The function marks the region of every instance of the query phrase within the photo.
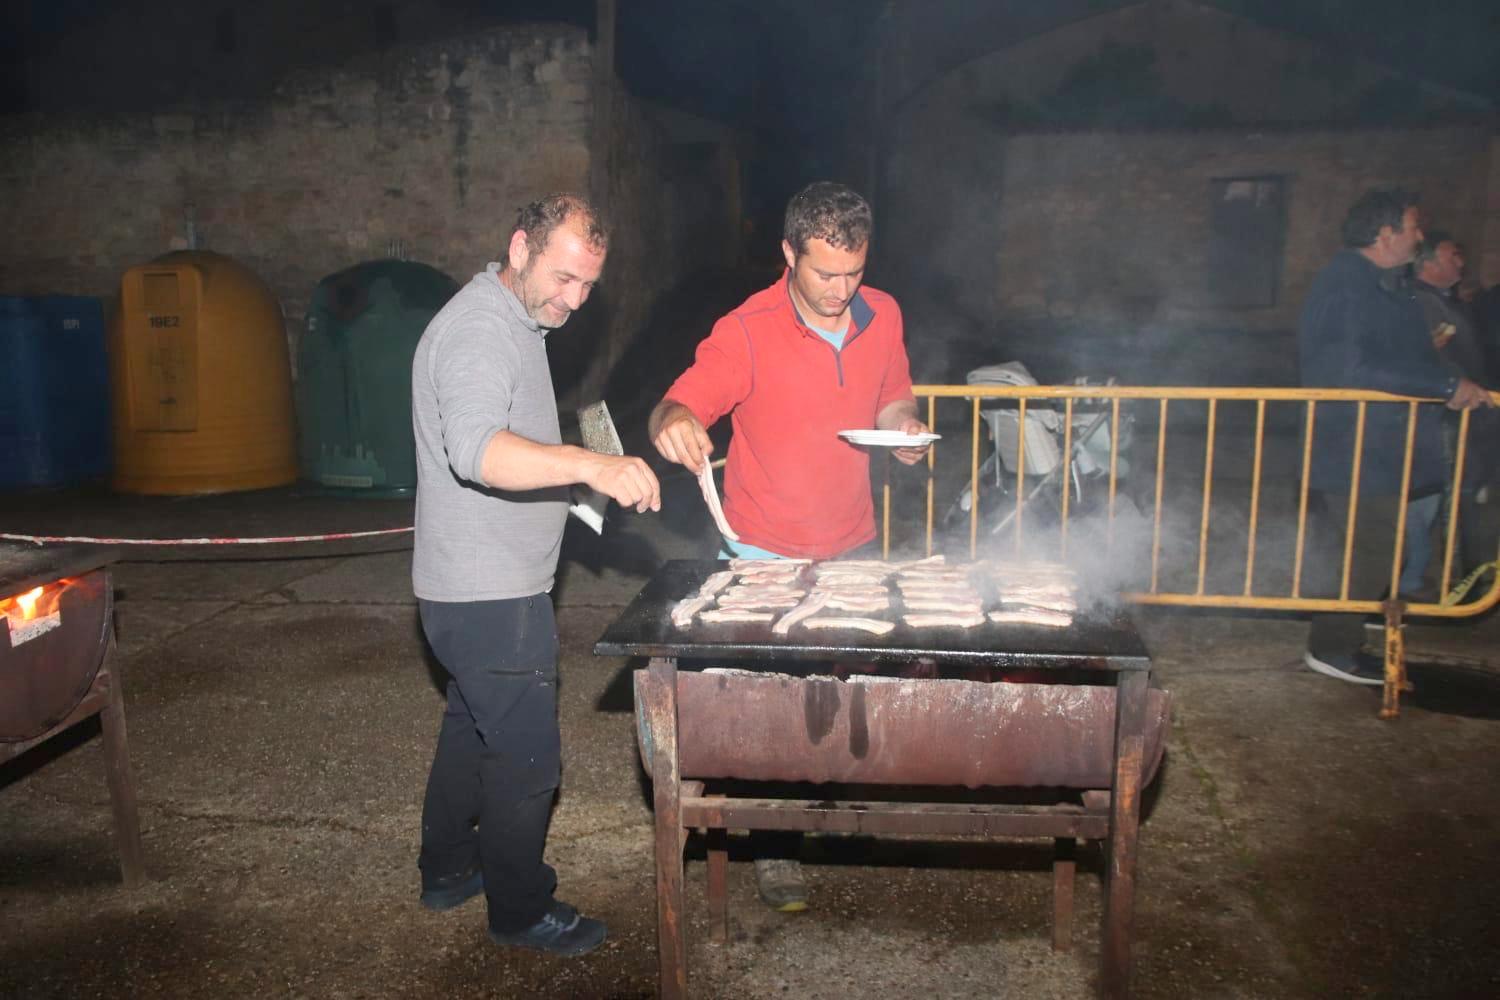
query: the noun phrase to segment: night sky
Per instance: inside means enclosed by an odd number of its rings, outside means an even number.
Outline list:
[[[918,60],[938,74],[994,48],[994,38],[1024,38],[1075,19],[1124,5],[1118,0],[994,0],[713,0],[620,0],[617,66],[625,85],[641,96],[758,131],[788,134],[826,129],[830,118],[856,113],[850,81],[869,58],[872,26],[884,10],[898,17],[918,10],[922,17],[902,19]],[[1265,25],[1324,40],[1415,75],[1500,99],[1500,60],[1493,56],[1500,37],[1500,4],[1490,0],[1444,0],[1426,5],[1403,0],[1213,0],[1213,5],[1251,17]],[[26,59],[88,59],[88,53],[72,46],[83,30],[109,12],[136,8],[169,28],[172,19],[159,14],[180,5],[205,9],[185,0],[4,0],[0,24],[0,60],[3,64],[3,110],[93,109],[112,102],[150,103],[154,91],[147,76],[170,80],[177,68],[141,65],[142,78],[109,89],[45,95],[26,93],[24,67]],[[593,0],[433,0],[417,10],[391,2],[401,40],[424,40],[504,22],[550,20],[592,27]],[[309,23],[382,4],[343,4],[291,3],[269,0],[259,4],[225,3],[219,9],[248,20],[271,8],[302,9]],[[180,81],[173,80],[159,92],[180,92]]]

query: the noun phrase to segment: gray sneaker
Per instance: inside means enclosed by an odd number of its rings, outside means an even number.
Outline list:
[[[754,865],[759,895],[768,906],[779,912],[788,913],[805,911],[808,907],[806,886],[800,861],[792,859],[764,858],[755,860]]]
[[[569,904],[554,900],[549,910],[533,925],[523,930],[512,932],[502,932],[491,929],[489,935],[496,944],[528,948],[567,957],[577,957],[588,953],[604,942],[607,933],[605,924],[599,920],[583,917]]]
[[[1344,653],[1314,653],[1309,649],[1303,656],[1304,665],[1315,672],[1350,683],[1375,686],[1384,685],[1384,663],[1361,651],[1352,654]]]

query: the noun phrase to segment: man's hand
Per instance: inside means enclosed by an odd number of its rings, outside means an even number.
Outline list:
[[[931,445],[924,444],[916,447],[901,447],[892,449],[893,456],[906,465],[913,465],[926,456]],[[898,426],[893,429],[909,435],[914,435],[926,433],[930,430],[921,420],[915,417],[910,417],[903,420]]]
[[[589,453],[583,480],[591,488],[610,497],[623,508],[633,508],[638,512],[661,510],[660,487],[657,478],[644,460],[633,456],[619,456]]]
[[[899,400],[888,405],[876,417],[876,428],[883,430],[892,430],[911,435],[929,432],[929,428],[917,416],[916,404],[909,400]],[[917,447],[904,447],[892,449],[894,456],[905,465],[913,465],[927,455],[930,446],[924,444]]]
[[[648,426],[653,444],[661,455],[669,461],[680,464],[696,475],[715,449],[705,429],[688,408],[669,400],[663,400],[652,413]]]
[[[1467,378],[1460,378],[1457,387],[1446,403],[1447,407],[1454,410],[1463,410],[1484,407],[1493,407],[1495,403],[1488,390]]]

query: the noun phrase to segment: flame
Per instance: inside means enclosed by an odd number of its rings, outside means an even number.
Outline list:
[[[40,585],[27,592],[0,600],[0,618],[8,616],[23,621],[29,621],[52,614],[59,608],[61,594],[67,589],[70,581],[60,580],[53,584]]]
[[[23,618],[29,620],[36,616],[37,603],[43,592],[43,586],[38,586],[32,590],[17,597],[16,601],[22,611]]]

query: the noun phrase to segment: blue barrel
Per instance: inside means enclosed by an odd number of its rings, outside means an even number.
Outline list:
[[[0,491],[77,485],[107,477],[110,468],[109,383],[102,304],[98,298],[68,296],[0,297],[0,386]]]

